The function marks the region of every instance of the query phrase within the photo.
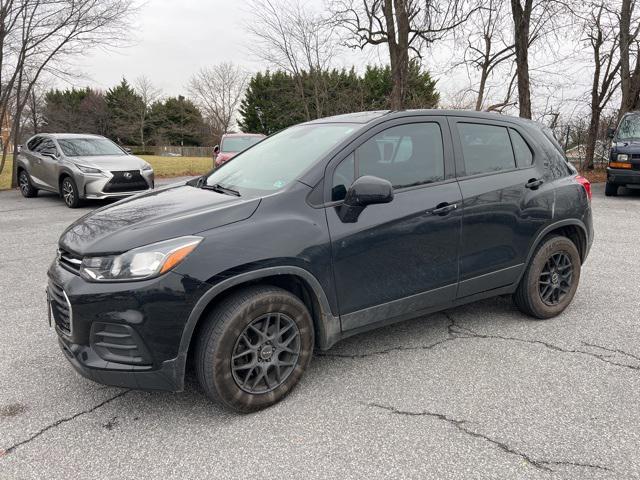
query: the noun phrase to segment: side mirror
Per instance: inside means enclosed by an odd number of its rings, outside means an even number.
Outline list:
[[[613,139],[615,136],[616,129],[614,127],[610,127],[609,129],[608,127],[607,134],[608,138]]]
[[[124,150],[127,154],[131,154],[132,153],[132,149],[130,148],[125,147]]]
[[[42,155],[53,159],[56,160],[58,159],[58,156],[56,152],[50,151],[42,151],[41,154]]]
[[[215,145],[213,148],[213,152],[216,156],[220,151],[219,145]]]
[[[20,145],[19,143],[16,147],[17,153],[21,153],[22,147],[21,143]]]
[[[369,205],[388,203],[392,201],[394,196],[392,184],[387,180],[372,176],[362,176],[355,180],[348,190],[343,204],[338,207],[338,215],[344,223],[355,223],[358,219],[362,211]]]

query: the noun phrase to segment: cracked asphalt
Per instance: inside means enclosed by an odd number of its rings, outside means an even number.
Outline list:
[[[47,268],[54,255],[57,238],[67,224],[97,205],[69,211],[56,196],[44,194],[35,199],[24,199],[15,191],[0,191],[0,479],[127,478],[327,478],[516,479],[640,479],[640,349],[638,257],[640,253],[640,194],[605,199],[602,185],[595,186],[593,203],[596,238],[573,303],[560,317],[546,321],[532,321],[517,312],[507,297],[488,300],[356,336],[315,357],[300,386],[283,402],[258,414],[238,415],[223,411],[205,398],[194,380],[189,378],[185,393],[149,393],[102,386],[81,378],[73,371],[58,348],[54,333],[47,328],[44,294]]]

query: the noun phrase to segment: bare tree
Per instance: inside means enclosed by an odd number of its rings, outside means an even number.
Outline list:
[[[619,114],[619,118],[626,113],[632,110],[640,108],[640,50],[637,41],[640,30],[640,23],[638,20],[635,9],[636,4],[635,0],[622,0],[619,16],[620,39],[619,43],[622,99]],[[632,64],[635,56],[635,65]]]
[[[510,20],[507,14],[507,0],[488,0],[484,8],[476,11],[470,18],[466,25],[465,31],[459,36],[464,38],[465,45],[463,58],[451,65],[453,69],[463,66],[479,72],[479,78],[467,70],[471,86],[467,89],[475,95],[475,110],[479,111],[483,109],[489,89],[488,81],[500,66],[511,61],[515,55]],[[501,83],[503,83],[504,75],[502,75]]]
[[[386,45],[388,49],[393,82],[391,97],[391,108],[395,110],[403,108],[407,90],[410,53],[421,59],[423,48],[430,46],[464,23],[472,13],[478,9],[468,0],[333,0],[331,7],[336,24],[346,29],[351,35],[346,44],[353,48],[363,49],[367,46]]]
[[[137,78],[134,84],[134,88],[141,101],[139,105],[138,118],[139,140],[144,151],[146,144],[146,133],[151,106],[161,98],[161,90],[155,87],[151,81],[144,75],[138,78]]]
[[[529,73],[529,41],[531,18],[533,7],[533,0],[524,0],[524,4],[519,0],[511,0],[513,22],[514,24],[514,40],[517,71],[518,96],[520,116],[526,118],[531,119],[532,116],[531,105],[530,78]]]
[[[210,122],[214,135],[221,135],[231,130],[235,123],[235,117],[247,85],[247,73],[240,67],[231,63],[222,63],[214,67],[203,68],[191,78],[189,85],[189,91]]]
[[[303,104],[307,120],[323,117],[327,94],[327,87],[323,73],[328,67],[337,50],[333,24],[325,19],[303,0],[287,0],[276,3],[272,0],[252,0],[250,4],[251,18],[247,28],[251,36],[250,50],[260,59],[288,73],[294,78],[298,94]],[[310,82],[312,90],[310,95],[306,90],[306,79]]]
[[[65,75],[63,65],[70,55],[83,52],[88,48],[99,44],[104,47],[121,45],[135,9],[134,0],[5,0],[0,3],[0,118],[5,118],[12,109],[12,133],[14,149],[19,140],[22,115],[32,90],[44,72],[51,72],[57,75]],[[0,162],[0,173],[4,167],[8,150],[5,144]],[[15,154],[14,157],[14,172],[12,184],[16,185]]]
[[[610,2],[603,0],[592,5],[584,23],[586,39],[591,48],[593,56],[593,75],[590,99],[590,121],[587,134],[585,157],[586,168],[594,169],[594,154],[600,126],[602,112],[609,102],[620,83],[618,75],[621,65],[620,58],[618,54],[620,39],[616,14],[607,8]]]

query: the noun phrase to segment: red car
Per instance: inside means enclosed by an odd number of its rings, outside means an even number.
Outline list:
[[[220,166],[227,161],[240,152],[261,141],[266,135],[261,134],[235,133],[233,134],[224,134],[221,139],[220,146],[216,145],[213,150],[215,157],[215,165],[216,167]]]

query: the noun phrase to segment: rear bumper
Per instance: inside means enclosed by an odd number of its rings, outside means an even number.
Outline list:
[[[616,169],[607,167],[607,182],[612,184],[621,185],[629,185],[640,184],[640,170]]]

